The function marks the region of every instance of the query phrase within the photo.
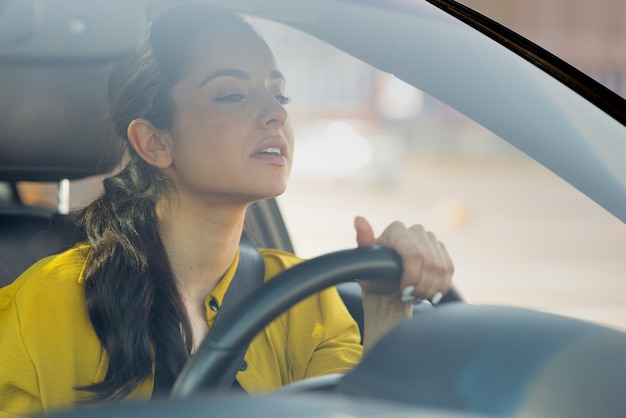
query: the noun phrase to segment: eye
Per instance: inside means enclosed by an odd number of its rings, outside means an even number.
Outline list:
[[[235,94],[231,94],[224,96],[220,97],[216,100],[219,102],[226,103],[236,103],[241,101],[245,99],[245,95],[238,93],[233,93]]]
[[[276,95],[275,97],[279,104],[284,105],[288,105],[291,101],[292,100],[288,97],[283,95]]]

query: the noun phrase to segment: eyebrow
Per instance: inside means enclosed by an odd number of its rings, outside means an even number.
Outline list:
[[[207,77],[199,84],[198,88],[200,88],[215,78],[227,76],[228,77],[232,77],[244,80],[251,80],[251,75],[243,70],[235,69],[221,69],[215,71]],[[270,74],[270,79],[272,80],[279,79],[285,81],[284,75],[279,71],[274,70]]]

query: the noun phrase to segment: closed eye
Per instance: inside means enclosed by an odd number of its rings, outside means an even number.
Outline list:
[[[219,102],[228,103],[236,103],[246,98],[243,94],[235,93],[236,94],[232,94],[225,96],[220,97],[216,100]]]
[[[275,97],[279,104],[284,105],[288,105],[291,101],[292,100],[288,97],[283,95],[276,95]]]

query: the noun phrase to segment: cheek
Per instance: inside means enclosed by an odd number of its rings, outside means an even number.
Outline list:
[[[289,145],[289,147],[292,151],[292,154],[295,147],[295,135],[290,121],[288,119],[282,130],[284,138],[286,139]]]
[[[221,175],[228,173],[237,173],[241,168],[250,147],[245,142],[246,137],[241,131],[241,123],[237,126],[222,124],[212,125],[206,124],[204,133],[197,134],[186,146],[185,154],[187,159],[194,167],[194,172],[206,175],[213,176],[217,173],[222,173]]]
[[[207,158],[211,158],[216,154],[222,153],[228,149],[228,143],[229,133],[225,123],[217,123],[213,118],[200,116],[193,118],[188,118],[181,123],[177,138],[179,151],[187,158],[196,159]]]

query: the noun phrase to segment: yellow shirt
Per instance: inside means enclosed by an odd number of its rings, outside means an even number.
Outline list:
[[[24,273],[11,285],[0,290],[0,416],[26,415],[69,408],[88,395],[72,388],[104,380],[108,365],[108,357],[93,329],[85,306],[83,282],[83,271],[90,247],[82,243],[63,253],[41,260]],[[291,382],[318,375],[347,371],[360,360],[361,352],[358,329],[334,288],[330,288],[299,303],[267,326],[251,343],[245,357],[248,368],[237,373],[237,380],[247,392],[269,391]],[[265,262],[265,281],[300,262],[296,256],[276,250],[260,249]],[[211,327],[217,314],[209,308],[209,300],[215,299],[219,307],[236,269],[238,256],[223,278],[205,300],[207,322]],[[150,399],[153,389],[153,376],[143,382],[127,399]]]

